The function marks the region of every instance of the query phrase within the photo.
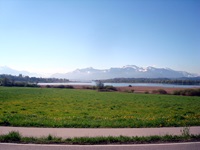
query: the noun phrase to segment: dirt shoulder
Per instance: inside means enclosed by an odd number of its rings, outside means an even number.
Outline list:
[[[179,88],[171,87],[173,88],[169,87],[171,88],[167,87],[155,87],[141,86],[136,86],[132,87],[119,87],[117,88],[119,92],[120,91],[129,91],[134,90],[135,93],[144,93],[146,92],[153,93],[151,92],[157,90],[162,89],[166,91],[168,92],[166,93],[173,93],[174,91],[187,89],[189,88]]]
[[[129,92],[134,91],[134,93],[146,93],[144,92],[152,93],[152,91],[162,89],[166,91],[170,94],[174,92],[174,91],[188,89],[198,89],[194,87],[195,88],[185,88],[169,87],[162,87],[146,86],[134,86],[130,87],[126,86],[128,87],[116,87],[119,92]],[[77,85],[73,85],[74,88],[77,89],[88,89],[93,87],[91,86]]]

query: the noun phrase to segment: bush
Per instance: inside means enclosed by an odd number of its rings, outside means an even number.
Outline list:
[[[16,82],[12,85],[14,86],[21,87],[25,87],[26,85],[26,83],[24,82]]]
[[[6,118],[0,121],[0,125],[5,126],[10,126],[11,125],[9,120]]]
[[[118,90],[114,87],[105,87],[97,90],[101,92],[107,92],[116,91]]]
[[[149,94],[149,91],[145,91],[145,94]]]
[[[163,89],[159,89],[157,90],[153,90],[152,93],[155,94],[168,94],[166,93],[168,92]]]
[[[96,81],[96,87],[93,87],[93,89],[98,89],[98,91],[106,92],[109,91],[117,91],[117,88],[114,87],[109,85],[105,86],[104,86],[103,82],[99,81]]]
[[[159,89],[158,92],[160,94],[168,94],[166,93],[168,92],[163,89]]]
[[[181,92],[179,91],[173,91],[173,95],[181,95]]]
[[[55,86],[55,88],[65,88],[65,86],[63,85],[57,85],[59,86]]]
[[[51,86],[50,85],[46,85],[46,88],[51,88]]]
[[[104,83],[103,82],[99,80],[100,81],[96,81],[96,85],[97,89],[104,89]]]
[[[104,88],[109,91],[117,91],[117,88],[112,86],[105,86]]]
[[[182,90],[174,91],[173,94],[176,95],[190,96],[200,96],[200,89],[184,89],[186,90]]]
[[[83,86],[83,89],[92,89],[92,87],[88,86]]]
[[[13,132],[9,132],[9,134],[3,136],[4,142],[17,142],[21,141],[21,134],[20,136],[19,132],[11,131]]]
[[[25,87],[40,87],[36,84],[26,84]]]
[[[71,89],[75,88],[71,85],[57,85],[59,86],[55,86],[55,88],[65,88]]]
[[[66,87],[64,88],[73,89],[75,88],[71,85],[67,85],[68,86],[64,86]]]

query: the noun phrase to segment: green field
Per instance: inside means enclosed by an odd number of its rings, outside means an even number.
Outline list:
[[[0,126],[24,126],[47,127],[93,127],[149,127],[178,126],[193,126],[200,125],[200,97],[179,96],[169,95],[138,94],[114,92],[99,92],[92,90],[63,89],[47,88],[27,88],[5,87],[0,87]]]

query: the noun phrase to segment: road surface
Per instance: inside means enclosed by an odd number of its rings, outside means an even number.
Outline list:
[[[159,144],[147,144],[129,145],[47,145],[29,144],[6,144],[0,143],[0,150],[199,150],[200,148],[200,142],[195,142],[193,143],[177,143]]]

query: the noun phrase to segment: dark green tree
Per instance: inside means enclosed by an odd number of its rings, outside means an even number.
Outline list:
[[[3,78],[1,82],[2,86],[7,86],[11,85],[11,83],[9,79],[7,78]]]

